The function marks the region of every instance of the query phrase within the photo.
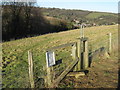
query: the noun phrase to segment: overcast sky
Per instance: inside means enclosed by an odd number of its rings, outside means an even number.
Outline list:
[[[51,7],[52,8],[53,7],[58,8],[73,9],[79,9],[83,10],[96,11],[107,12],[118,13],[118,4],[119,0],[37,0],[37,5],[41,7]]]

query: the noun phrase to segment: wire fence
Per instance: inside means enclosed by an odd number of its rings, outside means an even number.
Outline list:
[[[101,49],[99,48],[104,47],[108,52],[109,50],[109,42],[110,44],[109,39],[109,35],[104,35],[104,36],[100,38],[92,39],[88,40],[89,44],[88,45],[89,52],[94,52],[96,50]],[[115,33],[113,33],[111,38],[112,44],[111,42],[112,45],[112,49],[118,41],[118,35]]]
[[[53,81],[61,75],[61,74],[65,69],[66,67],[67,69],[68,65],[70,65],[73,60],[72,57],[72,46],[68,46],[66,47],[60,48],[55,50],[54,53],[55,51],[55,58],[56,62],[55,60],[56,64],[55,65],[51,67],[51,76],[52,76],[51,78]],[[34,62],[33,62],[35,66],[34,67],[34,75],[35,87],[38,88],[43,88],[45,87],[45,83],[48,81],[45,81],[46,76],[47,78],[46,66],[46,62],[45,62],[46,60],[45,51],[39,55],[39,53],[35,53],[37,52],[33,50],[33,58]],[[88,39],[88,47],[89,53],[93,53],[96,50],[101,49],[99,48],[104,47],[108,52],[109,50],[109,35],[104,35],[103,37],[99,38],[92,39]],[[118,41],[117,38],[118,40],[118,35],[116,33],[112,33],[112,48],[115,47],[115,46]]]
[[[55,56],[56,60],[56,65],[53,66],[53,69],[51,73],[53,77],[53,81],[54,80],[60,76],[60,75],[70,63],[71,61],[72,63],[71,49],[70,45],[69,47],[59,49],[55,51],[55,54],[56,58]]]
[[[37,51],[35,50],[37,49],[33,49],[32,51],[33,57],[33,61],[34,69],[33,67],[34,71],[33,69],[34,73],[34,78],[33,76],[35,84],[35,88],[42,88],[46,87],[45,85],[47,81],[45,81],[47,77],[47,69],[45,52],[44,50],[42,54],[40,50],[39,52]],[[53,66],[49,68],[51,68],[51,77],[52,75],[51,79],[54,80],[60,76],[61,74],[69,64],[73,61],[72,58],[72,45],[68,45],[68,46],[57,49],[57,47],[54,51],[55,55],[55,61],[56,59],[55,63],[57,63]]]

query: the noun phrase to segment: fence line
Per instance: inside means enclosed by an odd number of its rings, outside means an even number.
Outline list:
[[[104,47],[107,51],[108,53],[109,48],[109,42],[111,42],[110,44],[111,44],[110,46],[114,45],[113,44],[113,40],[115,43],[117,36],[117,35],[113,33],[112,32],[112,36],[110,40],[108,36],[109,35],[104,35],[105,39],[103,38],[99,40],[97,38],[95,39],[88,39],[87,41],[85,40],[81,41],[80,39],[76,42],[60,45],[57,47],[53,47],[49,49],[45,50],[48,51],[55,52],[56,57],[63,60],[63,58],[65,58],[64,61],[60,62],[58,63],[60,64],[56,64],[48,68],[46,68],[47,74],[47,79],[46,77],[44,78],[48,86],[49,87],[53,87],[58,85],[58,84],[63,78],[67,73],[69,73],[70,70],[75,71],[79,71],[87,69],[88,65],[88,61],[90,50],[91,48],[91,52],[95,53],[94,52],[94,51],[102,47]],[[34,86],[34,85],[32,86],[32,85],[31,83],[31,87],[35,87]],[[61,53],[61,57],[58,57],[60,55]],[[112,46],[111,49],[112,51]],[[58,61],[57,58],[56,60]],[[72,50],[72,54],[71,52]],[[82,51],[82,55],[81,53]],[[64,49],[61,49],[62,48]],[[66,53],[63,53],[64,52]],[[70,59],[71,58],[73,59]]]
[[[106,35],[107,38],[103,39],[105,38],[101,39],[103,40],[97,41],[99,39],[93,39],[95,40],[91,39],[93,40],[89,40],[89,49],[92,48],[92,52],[93,51],[100,48],[100,47],[104,47],[108,50],[106,51],[109,51],[109,45],[110,45],[109,41],[109,37]],[[112,34],[111,43],[113,46],[113,43],[116,39],[117,36],[113,36]],[[94,44],[95,44],[95,45],[94,46]]]
[[[89,39],[89,42],[93,42],[99,39],[101,38],[99,38],[97,39]],[[111,33],[113,37],[114,36],[118,36],[117,35],[116,33]],[[107,36],[110,34],[106,34],[102,36],[107,37],[109,37]],[[114,37],[111,38],[113,39]],[[109,38],[105,38],[107,39]],[[101,37],[101,36],[100,35],[100,37]],[[103,37],[103,39],[104,39],[104,38]]]

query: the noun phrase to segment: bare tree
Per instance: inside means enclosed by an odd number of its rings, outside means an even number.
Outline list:
[[[8,5],[10,10],[11,17],[11,21],[10,19],[11,22],[9,22],[11,30],[9,31],[13,31],[11,33],[12,36],[9,37],[14,38],[16,39],[20,37],[20,36],[24,36],[20,34],[24,34],[25,36],[29,33],[30,27],[30,19],[32,6],[36,3],[34,2],[16,2],[15,0],[12,2],[2,2],[3,7],[4,6]],[[23,17],[24,18],[22,23],[20,23],[21,17]],[[20,28],[20,26],[24,26],[24,28]],[[23,12],[25,13],[22,13]],[[24,25],[21,25],[22,24]]]

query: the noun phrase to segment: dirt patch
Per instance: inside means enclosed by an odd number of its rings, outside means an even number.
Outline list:
[[[89,73],[84,76],[82,76],[77,79],[74,77],[65,77],[65,79],[61,81],[61,84],[60,82],[59,87],[64,87],[79,88],[117,88],[118,84],[118,60],[115,58],[118,56],[114,56],[113,58],[112,54],[110,58],[102,58],[99,60],[92,62],[92,64],[90,68],[88,69],[89,71]]]

